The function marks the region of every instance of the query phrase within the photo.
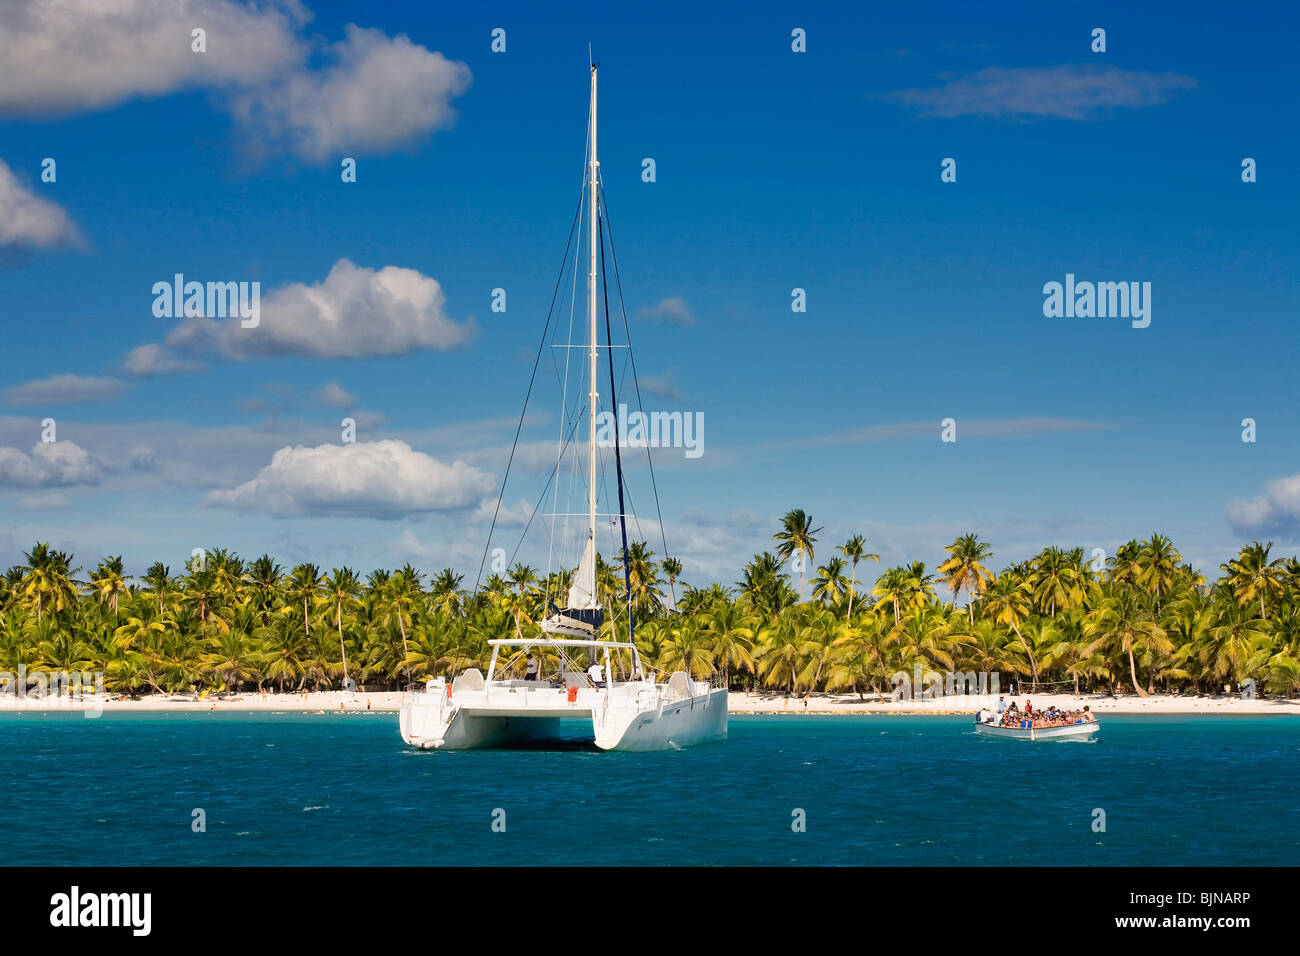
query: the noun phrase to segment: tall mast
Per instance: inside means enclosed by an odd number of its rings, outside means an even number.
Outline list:
[[[590,357],[589,380],[590,384],[589,407],[590,446],[589,473],[589,543],[594,553],[595,541],[597,489],[596,480],[596,457],[598,348],[597,343],[597,256],[598,252],[597,117],[597,67],[593,62],[591,69],[588,178],[589,182],[589,259],[588,296]]]

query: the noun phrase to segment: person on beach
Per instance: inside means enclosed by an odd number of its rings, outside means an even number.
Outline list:
[[[525,681],[536,681],[538,677],[539,664],[537,659],[534,655],[530,653],[527,660],[525,676]]]
[[[999,696],[997,707],[997,713],[1000,717],[1007,709],[1007,705],[1004,696]]]

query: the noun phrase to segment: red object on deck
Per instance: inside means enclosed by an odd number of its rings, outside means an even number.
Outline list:
[[[569,686],[567,692],[568,703],[575,703],[577,699],[578,689],[576,686]]]
[[[446,696],[449,701],[452,697],[452,685],[447,683],[446,688]]]

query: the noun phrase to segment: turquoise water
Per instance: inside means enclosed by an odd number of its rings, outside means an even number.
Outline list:
[[[84,865],[702,864],[1077,865],[1295,865],[1300,854],[1300,717],[1107,717],[1098,742],[1027,743],[976,737],[966,717],[732,717],[729,740],[676,752],[641,754],[599,753],[579,741],[547,751],[419,752],[402,746],[393,714],[234,714],[188,713],[108,715],[0,714],[0,863]],[[191,831],[193,809],[206,811],[206,833]],[[1093,832],[1094,807],[1106,811],[1106,833]],[[792,832],[795,808],[806,811],[806,833]],[[505,811],[505,833],[491,829],[497,808]]]

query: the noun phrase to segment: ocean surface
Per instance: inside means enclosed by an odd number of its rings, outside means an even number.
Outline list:
[[[1098,742],[1027,742],[977,737],[967,717],[879,716],[734,716],[727,741],[659,754],[602,753],[577,738],[548,750],[445,753],[408,750],[398,738],[395,714],[108,714],[93,720],[74,713],[0,713],[0,863],[7,865],[1028,865],[1295,865],[1300,862],[1300,717],[1106,717]],[[201,809],[207,830],[195,833],[196,809]]]

